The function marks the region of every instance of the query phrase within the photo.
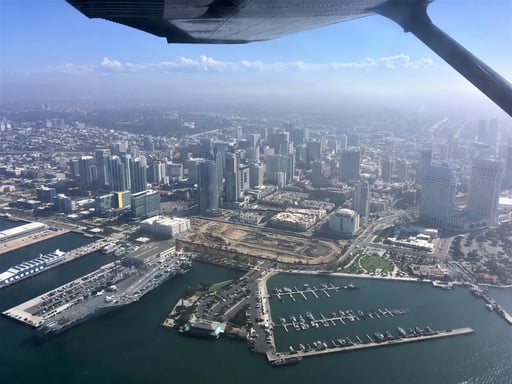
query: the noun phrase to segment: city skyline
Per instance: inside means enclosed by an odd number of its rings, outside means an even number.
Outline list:
[[[31,11],[18,3],[2,0],[0,4],[1,23],[0,102],[46,99],[99,99],[202,100],[214,97],[239,103],[241,95],[246,102],[267,100],[276,103],[316,103],[337,104],[358,101],[362,103],[382,102],[399,107],[403,104],[420,108],[431,102],[443,102],[458,95],[457,105],[460,110],[470,101],[499,115],[499,110],[472,86],[414,37],[380,16],[369,17],[295,34],[271,41],[241,45],[168,45],[163,39],[104,20],[89,20],[64,1],[30,3]],[[437,0],[429,8],[432,20],[510,81],[512,74],[510,55],[504,48],[512,36],[510,21],[512,1],[475,1],[467,2]]]

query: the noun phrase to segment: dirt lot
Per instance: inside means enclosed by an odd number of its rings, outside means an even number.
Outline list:
[[[191,222],[192,230],[187,234],[180,236],[181,240],[214,248],[219,248],[260,258],[289,263],[301,262],[305,264],[314,264],[325,263],[333,260],[338,251],[337,244],[320,240],[308,239],[286,234],[272,232],[272,230],[260,229],[227,223],[194,218]]]

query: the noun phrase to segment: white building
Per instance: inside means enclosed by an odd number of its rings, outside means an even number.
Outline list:
[[[336,233],[344,235],[354,236],[358,232],[359,228],[359,215],[355,211],[348,209],[340,209],[329,216],[328,220],[329,230]]]
[[[180,233],[190,230],[190,220],[185,218],[170,218],[162,216],[156,216],[145,220],[141,222],[140,227],[141,230],[157,235],[161,236],[170,237],[174,237]]]

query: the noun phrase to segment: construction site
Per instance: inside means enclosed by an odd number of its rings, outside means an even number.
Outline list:
[[[327,263],[334,260],[339,251],[338,246],[334,243],[298,235],[290,234],[277,230],[258,228],[199,218],[191,219],[192,230],[179,238],[181,245],[196,248],[215,250],[219,252],[232,254],[289,264],[302,264],[315,265]]]

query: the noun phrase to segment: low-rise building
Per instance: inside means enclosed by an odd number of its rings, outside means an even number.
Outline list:
[[[174,237],[180,233],[190,230],[190,220],[185,218],[171,218],[163,216],[156,216],[145,220],[140,223],[140,230],[148,232],[160,236],[171,238]]]

